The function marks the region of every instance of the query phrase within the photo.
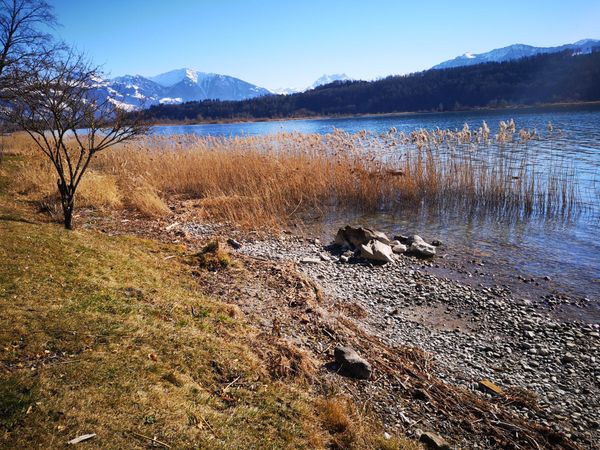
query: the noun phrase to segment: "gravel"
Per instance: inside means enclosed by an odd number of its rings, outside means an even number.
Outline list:
[[[368,314],[361,322],[391,345],[416,346],[430,352],[438,363],[434,367],[437,376],[454,385],[476,390],[480,380],[490,380],[503,389],[514,387],[523,388],[535,394],[542,411],[536,419],[556,429],[565,430],[580,442],[592,443],[600,441],[600,328],[598,324],[574,320],[564,321],[554,315],[547,305],[573,304],[577,302],[566,296],[556,296],[544,303],[520,298],[501,286],[475,287],[426,273],[422,261],[406,256],[396,256],[394,262],[383,265],[369,264],[352,255],[341,255],[317,240],[291,236],[244,243],[238,251],[248,255],[278,261],[296,261],[299,269],[321,286],[324,291],[341,302],[360,305]],[[537,414],[529,409],[524,414]]]

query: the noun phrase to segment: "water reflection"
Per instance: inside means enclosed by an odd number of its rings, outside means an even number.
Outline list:
[[[538,133],[547,133],[547,124],[552,122],[552,139],[533,140],[524,146],[501,147],[491,146],[481,153],[467,156],[473,158],[490,159],[494,152],[514,152],[507,159],[517,161],[527,158],[532,170],[544,172],[551,167],[570,170],[578,182],[579,196],[587,206],[582,213],[564,217],[538,215],[526,217],[500,211],[496,214],[478,214],[478,210],[459,204],[418,205],[395,214],[384,213],[363,215],[348,211],[329,212],[329,216],[319,218],[321,234],[327,240],[337,227],[350,222],[369,225],[389,232],[406,234],[416,232],[430,238],[438,238],[476,254],[484,254],[508,268],[514,268],[534,276],[548,276],[560,280],[577,292],[600,300],[600,201],[600,106],[589,106],[544,110],[422,114],[315,120],[295,120],[264,122],[153,127],[152,132],[161,135],[188,134],[220,136],[248,136],[292,132],[326,134],[338,129],[353,133],[365,130],[375,133],[386,133],[392,126],[399,132],[409,133],[419,129],[461,129],[466,122],[472,129],[479,128],[485,119],[492,130],[497,129],[499,122],[511,118],[515,120],[518,128],[536,129]],[[466,156],[469,149],[460,149]]]

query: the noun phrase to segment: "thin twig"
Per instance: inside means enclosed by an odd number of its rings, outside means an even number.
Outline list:
[[[136,436],[150,441],[157,444],[161,445],[166,448],[172,448],[169,445],[154,438],[132,431],[130,433]]]

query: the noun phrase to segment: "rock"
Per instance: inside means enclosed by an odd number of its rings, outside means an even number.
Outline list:
[[[347,263],[349,261],[349,257],[345,255],[341,255],[339,258],[339,261],[343,263]]]
[[[390,440],[392,437],[388,432],[384,432],[383,434],[383,438],[386,440]]]
[[[431,245],[426,243],[420,236],[414,234],[409,240],[411,241],[410,246],[408,249],[408,252],[414,255],[422,257],[426,257],[426,258],[435,256],[436,252],[435,247]]]
[[[391,241],[384,233],[367,228],[359,227],[356,228],[348,225],[344,228],[340,228],[337,233],[334,242],[337,245],[341,246],[348,245],[355,248],[360,248],[361,245],[365,245],[371,241],[378,241],[383,243],[389,245]]]
[[[438,247],[443,245],[443,242],[437,239],[436,239],[432,241],[431,240],[431,245],[432,245],[436,247]]]
[[[321,258],[319,257],[305,257],[301,259],[300,262],[304,264],[320,264],[321,262]]]
[[[370,230],[374,236],[376,241],[380,242],[389,246],[391,244],[392,240],[389,239],[385,233],[378,231],[374,231]]]
[[[331,257],[325,253],[320,253],[320,258],[324,261],[331,261]]]
[[[384,262],[394,262],[393,256],[393,252],[392,248],[388,245],[380,241],[374,241],[371,243],[374,259],[374,260]]]
[[[359,379],[369,379],[371,375],[372,369],[370,364],[366,360],[359,356],[357,352],[351,348],[346,346],[337,346],[334,351],[335,362],[338,367],[338,372],[347,376]]]
[[[568,352],[561,358],[561,362],[565,364],[573,363],[575,361],[575,357],[570,353]]]
[[[406,245],[400,243],[393,246],[392,245],[392,249],[393,253],[397,254],[401,254],[405,253],[408,249]]]
[[[393,262],[393,252],[390,246],[383,243],[379,241],[374,240],[365,245],[360,245],[360,256],[364,258],[369,260],[387,263],[388,262]]]
[[[394,235],[394,240],[396,240],[400,242],[401,243],[409,245],[410,244],[409,240],[411,239],[407,236],[401,235],[396,235],[395,237]]]
[[[334,240],[334,245],[336,245],[340,247],[349,247],[350,245],[348,241],[346,240],[345,236],[344,229],[340,228],[337,233]]]
[[[371,246],[367,244],[368,245],[360,245],[359,249],[360,251],[360,256],[366,259],[370,259],[370,260],[374,258],[373,250]]]
[[[232,238],[229,238],[227,241],[228,245],[229,245],[236,250],[241,248],[242,246],[242,244],[238,241]]]
[[[419,438],[420,442],[426,444],[429,448],[434,449],[447,450],[452,449],[446,440],[436,433],[432,432],[423,432]]]

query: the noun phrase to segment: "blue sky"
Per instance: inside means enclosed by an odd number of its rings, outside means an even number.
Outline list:
[[[185,67],[235,76],[267,88],[290,87],[305,87],[323,74],[345,73],[354,78],[371,79],[381,76],[419,71],[468,51],[477,53],[515,43],[549,46],[572,42],[585,38],[600,38],[600,0],[526,0],[476,1],[306,0],[293,2],[272,0],[257,1],[251,0],[106,0],[100,1],[50,0],[62,25],[57,32],[63,39],[85,52],[113,76],[128,74],[153,75],[173,69]]]

